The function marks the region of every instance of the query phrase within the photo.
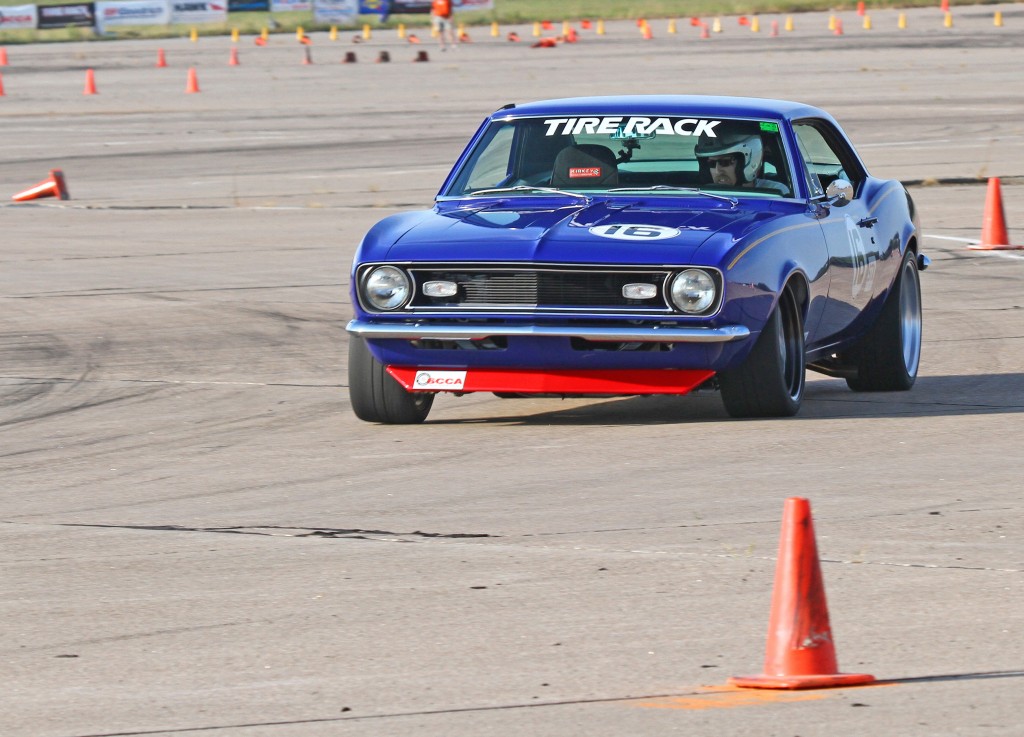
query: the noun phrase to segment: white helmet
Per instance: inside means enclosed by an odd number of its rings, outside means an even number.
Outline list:
[[[702,136],[696,145],[695,152],[698,158],[703,158],[731,154],[738,154],[742,155],[741,182],[753,182],[763,163],[763,143],[758,135],[730,133],[726,133],[714,138]]]

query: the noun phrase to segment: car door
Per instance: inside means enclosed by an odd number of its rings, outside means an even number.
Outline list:
[[[873,230],[878,218],[872,218],[863,185],[867,175],[862,164],[841,135],[828,120],[808,119],[795,122],[793,127],[804,162],[810,195],[818,201],[817,212],[829,254],[830,283],[827,303],[819,327],[820,338],[825,339],[858,330],[857,321],[875,294],[878,263],[884,251]],[[853,187],[853,199],[843,206],[827,205],[826,194],[829,183],[840,179],[848,181]]]

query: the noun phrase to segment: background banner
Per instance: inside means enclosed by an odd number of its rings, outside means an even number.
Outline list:
[[[102,34],[109,26],[136,25],[167,25],[170,20],[170,8],[166,0],[99,0],[95,3],[96,13],[96,28]]]
[[[46,29],[62,28],[70,26],[90,27],[95,24],[95,7],[93,2],[61,5],[38,6],[38,29]]]
[[[229,12],[256,11],[269,11],[269,0],[229,0],[228,5]]]
[[[227,18],[228,8],[227,0],[173,0],[171,4],[170,23],[175,24],[193,24],[225,22]]]
[[[273,12],[308,11],[312,10],[312,0],[271,0],[270,9]]]
[[[22,6],[0,7],[0,30],[29,28],[33,29],[37,28],[37,9],[35,5],[24,5]]]
[[[314,20],[319,23],[344,24],[352,22],[359,13],[359,5],[358,0],[313,0],[313,8]]]

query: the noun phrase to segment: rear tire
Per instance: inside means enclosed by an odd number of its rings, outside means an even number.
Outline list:
[[[908,249],[903,259],[898,277],[876,322],[865,336],[854,355],[858,375],[846,379],[849,388],[855,391],[908,391],[915,383],[920,360],[923,322],[920,283],[916,254]]]
[[[383,365],[374,358],[362,338],[350,334],[348,369],[350,403],[356,416],[365,421],[386,424],[413,424],[422,423],[428,415],[435,397],[434,393],[408,392],[388,373]]]
[[[785,289],[752,350],[742,365],[734,369],[720,373],[718,377],[722,398],[727,412],[733,417],[786,417],[795,415],[801,406],[805,383],[805,355],[801,311],[791,291]]]

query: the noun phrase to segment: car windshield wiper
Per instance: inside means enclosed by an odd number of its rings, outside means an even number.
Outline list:
[[[738,206],[738,200],[732,197],[705,191],[698,188],[667,185],[653,185],[655,186],[635,187],[621,187],[609,189],[604,191],[611,192],[626,192],[649,191],[683,192],[699,194],[712,198],[723,200],[729,202],[734,206]]]
[[[509,193],[527,192],[531,193],[552,194],[581,198],[588,201],[590,198],[586,195],[580,193],[548,187],[523,185],[496,188],[477,190],[469,193],[469,196],[487,195]]]

